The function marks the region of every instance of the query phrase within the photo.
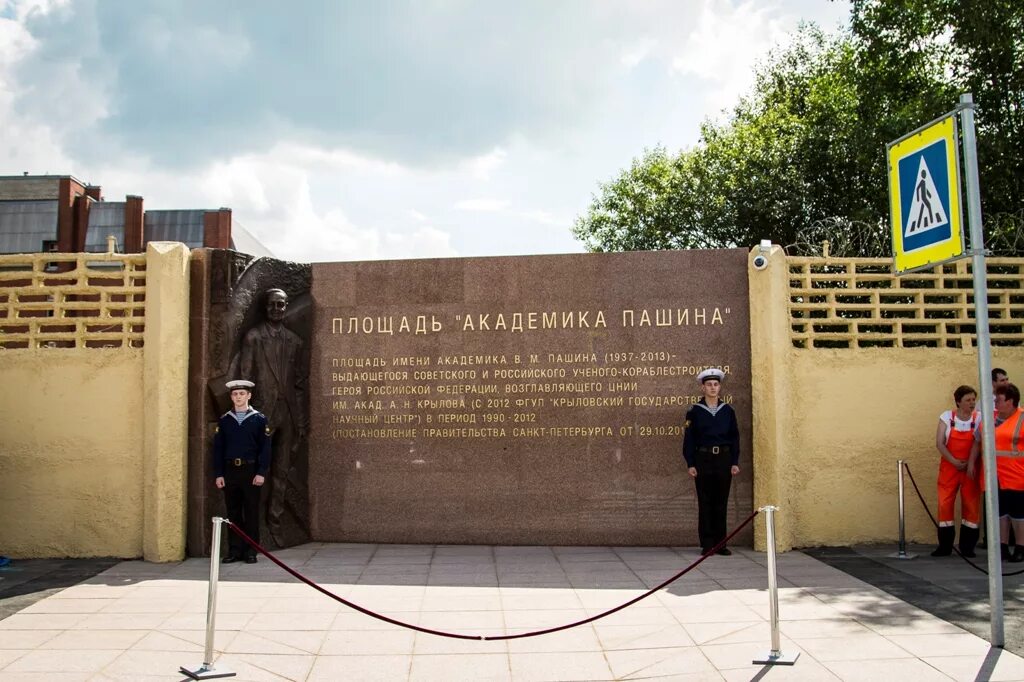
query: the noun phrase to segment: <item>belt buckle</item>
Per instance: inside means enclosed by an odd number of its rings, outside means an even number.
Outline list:
[[[242,466],[243,462],[244,461],[240,458],[235,458],[233,461],[234,466],[238,467]]]
[[[712,446],[711,449],[712,454],[716,454],[716,455],[720,453],[720,446]]]

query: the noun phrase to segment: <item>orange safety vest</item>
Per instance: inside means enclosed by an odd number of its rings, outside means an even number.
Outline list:
[[[1021,442],[1022,430],[1024,426],[1024,409],[1018,408],[1015,414],[994,428],[998,485],[1000,489],[1024,490],[1024,449]]]

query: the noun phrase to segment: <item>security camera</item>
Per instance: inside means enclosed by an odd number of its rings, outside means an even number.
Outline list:
[[[753,266],[756,270],[763,270],[767,268],[768,264],[768,259],[764,255],[758,254],[760,255],[755,256],[752,262]]]

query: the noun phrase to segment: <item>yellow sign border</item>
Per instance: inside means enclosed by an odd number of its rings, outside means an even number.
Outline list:
[[[900,273],[934,266],[961,256],[964,249],[961,214],[959,157],[956,130],[956,113],[954,112],[888,145],[887,154],[890,206],[890,220],[895,272]],[[903,226],[898,166],[900,160],[942,139],[946,139],[948,189],[949,195],[949,215],[951,234],[949,239],[907,253],[902,249],[903,239]]]

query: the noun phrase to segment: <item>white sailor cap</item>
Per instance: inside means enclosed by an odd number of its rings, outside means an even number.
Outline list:
[[[226,382],[225,386],[230,390],[243,389],[250,390],[256,385],[252,382],[247,380],[231,380],[233,381]]]
[[[724,380],[724,373],[721,369],[712,367],[704,370],[697,375],[698,380],[701,384],[710,379],[714,379],[720,382]]]

